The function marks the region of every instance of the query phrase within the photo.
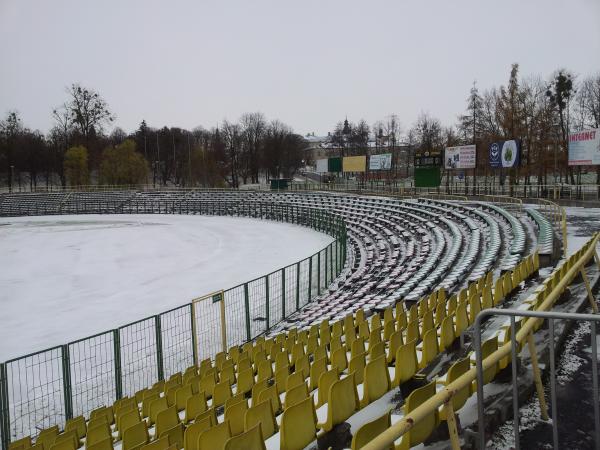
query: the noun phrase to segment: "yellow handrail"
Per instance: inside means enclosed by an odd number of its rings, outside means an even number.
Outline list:
[[[409,413],[362,448],[366,450],[380,450],[387,449],[394,442],[418,423],[427,417],[440,407],[451,400],[455,393],[470,385],[476,379],[477,369],[473,367],[454,381]],[[600,236],[599,232],[589,240],[575,256],[587,247],[584,253],[577,257],[576,261],[567,260],[562,264],[568,264],[572,266],[547,296],[537,309],[539,311],[545,311],[551,308],[571,282],[577,276],[588,261],[595,256],[597,243]],[[508,342],[482,361],[484,372],[510,354],[512,342]],[[516,341],[520,344],[525,341],[540,319],[530,319],[525,322],[515,336]],[[550,276],[560,276],[560,271],[556,271]]]

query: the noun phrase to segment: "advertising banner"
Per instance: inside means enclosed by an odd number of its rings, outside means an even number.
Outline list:
[[[342,170],[342,158],[340,157],[330,157],[332,158],[328,158],[328,172],[333,173],[341,172]]]
[[[591,129],[569,134],[568,157],[568,166],[585,165],[600,165],[600,129]]]
[[[445,148],[445,155],[444,160],[446,169],[472,169],[476,167],[476,145],[465,145],[461,146],[449,147]]]
[[[316,172],[319,173],[324,173],[328,172],[328,159],[326,158],[324,159],[320,159],[316,160]]]
[[[391,170],[392,156],[391,152],[386,154],[372,155],[369,158],[369,170],[373,171],[380,170]]]
[[[366,156],[364,155],[362,156],[352,156],[343,158],[343,172],[365,172],[366,168]]]
[[[519,140],[510,140],[506,141],[501,141],[492,143],[489,148],[490,166],[496,168],[500,167],[507,168],[515,167],[519,165],[520,155],[520,149],[521,145]]]

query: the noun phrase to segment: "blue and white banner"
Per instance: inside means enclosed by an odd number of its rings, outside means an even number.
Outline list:
[[[498,167],[509,168],[519,166],[521,145],[520,140],[509,140],[507,141],[501,141],[492,143],[489,148],[490,160],[490,167]]]

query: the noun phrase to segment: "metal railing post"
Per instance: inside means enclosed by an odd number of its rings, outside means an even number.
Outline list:
[[[120,337],[120,333],[119,329],[112,330],[113,336],[113,344],[114,360],[115,382],[115,399],[122,399],[122,362],[121,358]]]
[[[312,270],[313,266],[312,261],[312,257],[313,256],[309,257],[309,267],[308,274],[309,272],[308,281],[308,295],[307,297],[309,301],[311,300],[312,292]]]
[[[317,295],[320,295],[321,291],[321,269],[320,271],[321,263],[321,253],[320,251],[316,254],[318,255],[317,262]]]
[[[266,317],[266,329],[268,330],[270,327],[270,307],[269,303],[270,303],[269,282],[269,276],[267,275],[263,278],[265,278],[265,303],[266,309],[265,313]]]
[[[284,320],[286,316],[286,293],[285,289],[286,287],[285,278],[286,272],[285,268],[281,268],[281,282],[282,314],[282,320]]]
[[[8,381],[7,377],[6,366],[4,363],[0,363],[0,427],[1,443],[2,450],[7,450],[10,442],[10,421],[8,403],[9,405],[8,392]]]
[[[296,263],[296,310],[297,312],[300,308],[300,262]]]
[[[157,370],[158,380],[164,380],[163,350],[162,352],[162,339],[161,320],[160,315],[154,316],[155,320],[155,336],[157,351]]]
[[[196,315],[195,302],[192,301],[190,304],[191,329],[192,337],[192,351],[194,364],[197,368],[199,364],[198,357],[198,344],[197,340],[196,319]]]
[[[65,419],[68,420],[72,418],[72,403],[71,386],[70,365],[69,348],[68,344],[66,344],[61,346],[62,359],[63,379],[63,389],[64,399],[65,415]]]
[[[245,315],[246,335],[247,339],[245,340],[250,341],[251,339],[250,314],[249,293],[248,283],[244,283],[244,292],[245,310],[246,314]]]

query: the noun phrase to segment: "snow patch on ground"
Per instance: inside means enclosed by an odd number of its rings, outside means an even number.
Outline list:
[[[585,360],[576,354],[575,353],[577,346],[583,339],[587,335],[591,334],[591,326],[590,322],[580,322],[574,329],[572,336],[564,345],[564,351],[559,362],[556,379],[558,383],[565,384],[571,381],[573,376],[585,361]]]
[[[0,316],[0,361],[117,327],[184,304],[194,298],[217,290],[230,288],[311,256],[333,241],[330,236],[296,225],[245,218],[226,217],[165,215],[76,215],[66,216],[0,218],[0,302],[2,309]]]

